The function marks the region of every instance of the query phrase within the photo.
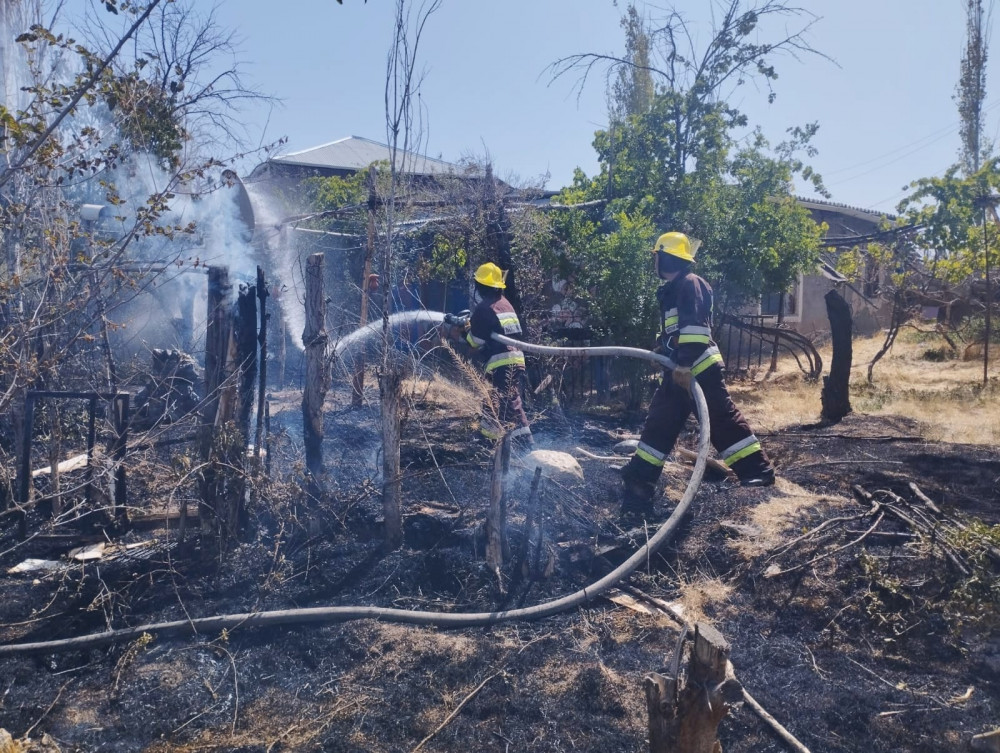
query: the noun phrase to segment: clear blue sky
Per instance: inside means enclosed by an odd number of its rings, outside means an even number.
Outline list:
[[[815,57],[778,59],[777,100],[768,106],[765,92],[748,85],[737,91],[735,100],[772,141],[780,140],[786,127],[819,120],[818,155],[812,162],[825,178],[835,201],[892,211],[909,180],[941,172],[958,158],[958,117],[953,97],[964,39],[964,0],[801,0],[801,4],[821,17],[809,33],[809,42],[837,63]],[[545,68],[557,58],[579,52],[618,53],[623,48],[619,9],[609,0],[445,0],[440,10],[429,20],[420,55],[426,75],[421,94],[426,116],[426,153],[449,160],[490,152],[499,174],[532,179],[548,172],[550,189],[566,185],[577,165],[590,174],[597,169],[591,135],[607,121],[603,77],[593,78],[578,99],[571,77],[551,83]],[[247,111],[246,120],[257,139],[289,138],[283,152],[303,149],[353,134],[385,141],[384,100],[385,57],[392,36],[393,0],[344,0],[342,7],[333,0],[224,0],[218,18],[238,31],[247,76],[261,89],[283,101],[276,109]],[[996,138],[1000,120],[1000,67],[996,58],[990,64],[986,136]],[[700,34],[707,34],[708,0],[678,0]],[[648,3],[651,15],[666,2]]]

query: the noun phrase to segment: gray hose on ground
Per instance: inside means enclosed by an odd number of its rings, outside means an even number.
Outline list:
[[[212,633],[227,630],[296,624],[332,624],[364,619],[372,619],[412,625],[446,628],[464,628],[490,625],[507,621],[526,621],[539,619],[581,606],[607,591],[648,561],[649,556],[673,536],[695,497],[704,475],[709,448],[710,430],[707,405],[702,391],[695,380],[691,382],[691,392],[700,428],[696,463],[684,494],[674,511],[649,540],[626,561],[590,586],[566,596],[534,606],[498,612],[463,613],[445,613],[363,606],[317,607],[223,615],[143,625],[73,638],[43,642],[0,645],[0,656],[41,652],[48,653],[86,649],[135,639],[146,633],[168,636],[187,634]],[[496,340],[528,352],[559,356],[613,355],[639,358],[670,367],[670,362],[657,354],[635,348],[617,347],[594,347],[562,348],[529,344],[494,335]]]

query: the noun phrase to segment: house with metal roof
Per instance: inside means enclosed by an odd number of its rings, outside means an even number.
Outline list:
[[[311,148],[273,157],[256,167],[247,178],[248,182],[270,180],[297,182],[312,177],[348,176],[367,169],[370,164],[391,161],[392,153],[390,146],[373,140],[357,136],[350,136]],[[402,173],[417,177],[450,176],[459,177],[482,177],[478,168],[471,168],[413,152],[397,150],[396,161]]]
[[[790,328],[809,336],[828,331],[829,327],[824,296],[830,289],[837,289],[849,304],[854,315],[854,330],[856,334],[871,334],[888,325],[892,306],[879,295],[887,272],[870,259],[864,268],[862,281],[852,282],[836,271],[839,250],[866,246],[865,239],[878,233],[885,221],[896,219],[892,215],[838,203],[814,199],[798,198],[797,202],[809,211],[815,222],[828,225],[823,241],[825,249],[814,272],[801,274],[793,288],[782,295],[776,294],[763,297],[760,306],[760,314],[767,323],[776,323],[779,318]]]

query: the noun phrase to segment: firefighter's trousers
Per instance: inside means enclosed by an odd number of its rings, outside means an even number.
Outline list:
[[[504,366],[496,369],[488,375],[495,391],[490,404],[485,406],[481,423],[481,433],[489,439],[499,439],[505,432],[509,432],[509,436],[522,442],[531,443],[531,434],[530,425],[523,406],[522,395],[526,378],[524,368]]]
[[[654,394],[637,449],[623,472],[626,483],[651,494],[668,456],[693,409],[693,400],[686,390],[674,384],[670,371],[666,372],[662,382]],[[695,377],[704,394],[708,409],[711,432],[711,441],[722,461],[742,479],[753,478],[770,467],[770,462],[746,420],[729,395],[721,366],[713,365]]]

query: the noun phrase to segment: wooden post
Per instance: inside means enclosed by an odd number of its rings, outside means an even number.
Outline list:
[[[200,441],[200,453],[203,463],[212,460],[215,431],[219,414],[221,392],[227,376],[227,364],[231,331],[231,319],[229,302],[231,290],[227,267],[209,267],[205,367],[205,394]],[[217,469],[212,465],[208,466],[203,474],[199,515],[203,528],[215,519]]]
[[[88,410],[87,449],[87,465],[85,475],[85,498],[88,508],[93,498],[93,464],[94,452],[96,444],[96,424],[97,398],[92,396],[89,401]]]
[[[360,326],[364,326],[368,319],[369,297],[369,281],[375,249],[375,235],[376,231],[375,214],[377,205],[376,182],[376,170],[374,165],[370,165],[367,179],[368,195],[368,204],[367,211],[368,217],[366,247],[361,283]],[[363,398],[365,361],[363,349],[357,355],[352,382],[353,393],[351,402],[356,406],[360,406]]]
[[[269,294],[262,268],[257,266],[257,276],[256,293],[258,300],[259,328],[258,335],[259,367],[258,372],[259,376],[257,406],[257,414],[254,447],[254,471],[259,471],[262,446],[262,433],[264,421],[264,411],[266,390],[267,368],[267,328],[269,316],[266,312],[266,301]]]
[[[18,497],[18,502],[22,508],[18,520],[18,534],[21,539],[27,538],[27,517],[26,509],[31,500],[32,490],[31,457],[33,438],[33,432],[35,397],[29,394],[25,397],[21,450]]]
[[[833,351],[830,373],[825,379],[821,395],[822,409],[822,420],[829,422],[837,422],[852,411],[849,395],[850,374],[852,359],[852,316],[848,304],[836,290],[830,290],[825,297],[831,328]]]
[[[266,401],[264,407],[265,455],[265,475],[269,477],[271,472],[271,448],[270,405],[270,401]]]
[[[258,340],[257,321],[257,300],[256,285],[240,288],[237,307],[238,314],[236,327],[237,337],[237,362],[239,373],[239,392],[238,423],[246,444],[250,437],[250,420],[254,405],[254,394],[257,378],[257,344]]]
[[[328,388],[327,367],[327,347],[328,337],[325,329],[326,305],[324,286],[324,275],[325,257],[321,252],[308,256],[305,278],[305,326],[302,337],[306,361],[306,377],[302,400],[303,420],[303,430],[307,469],[316,484],[323,473],[322,447],[323,435],[323,405]]]
[[[112,403],[115,436],[112,447],[112,456],[115,463],[113,505],[112,515],[115,522],[120,525],[128,524],[127,507],[127,473],[125,464],[130,416],[130,394],[122,393],[115,396]]]
[[[399,548],[403,541],[400,466],[400,407],[402,392],[402,376],[397,370],[391,368],[379,376],[381,412],[383,459],[383,482],[382,497],[385,526],[385,545],[388,551]]]
[[[729,712],[730,705],[743,699],[742,685],[735,679],[729,658],[731,646],[716,629],[706,624],[698,623],[695,628],[694,644],[685,676],[680,675],[679,664],[684,635],[679,643],[674,665],[666,674],[654,672],[646,675],[644,682],[649,722],[650,753],[721,753],[721,745],[718,741],[718,725]]]
[[[60,411],[57,401],[53,400],[51,404],[49,456],[50,470],[51,504],[51,516],[56,519],[62,512],[61,480],[59,468],[62,457],[62,436],[60,420]]]
[[[542,475],[542,469],[540,465],[535,468],[526,505],[526,513],[523,537],[514,562],[512,578],[517,582],[527,574],[527,565],[531,533],[536,516],[538,491]]]
[[[490,505],[486,521],[487,546],[486,551],[487,564],[494,573],[498,573],[502,569],[507,548],[505,477],[506,466],[509,462],[509,441],[505,434],[496,448],[494,455],[490,487]]]

